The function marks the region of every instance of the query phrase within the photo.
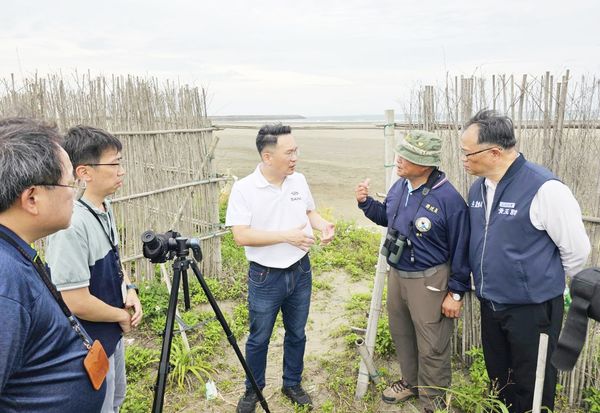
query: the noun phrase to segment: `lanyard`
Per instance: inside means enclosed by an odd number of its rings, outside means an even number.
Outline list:
[[[7,235],[0,231],[0,237],[6,241],[23,255],[33,266],[43,282],[69,321],[70,325],[82,340],[86,348],[89,350],[92,346],[91,339],[80,325],[78,320],[72,314],[54,285],[51,281],[46,266],[38,255],[32,260],[25,250],[15,241]]]
[[[81,205],[85,206],[90,213],[94,216],[100,226],[108,241],[116,257],[118,270],[120,275],[121,279],[124,277],[121,266],[120,256],[119,254],[118,247],[114,244],[112,240],[115,236],[113,231],[113,227],[110,221],[110,215],[109,218],[110,236],[106,231],[104,226],[97,213],[87,204],[80,199],[78,201]]]
[[[435,168],[430,174],[422,190],[422,197],[415,211],[415,215],[409,224],[409,230],[407,235],[406,233],[406,237],[407,244],[410,250],[410,259],[411,263],[415,264],[415,256],[414,247],[412,242],[408,236],[413,230],[414,226],[414,222],[422,205],[424,200],[431,191],[432,188],[435,183],[440,177],[443,173],[439,169]],[[395,213],[392,222],[392,226],[398,214],[402,203],[402,195],[399,200],[398,207]],[[408,191],[408,185],[407,188]]]
[[[113,228],[110,222],[110,216],[109,219],[110,236],[106,231],[104,226],[97,213],[86,203],[81,200],[77,201],[86,208],[94,217],[102,228],[102,231],[105,235],[114,253],[119,257],[117,246],[113,242],[115,235],[113,231]]]
[[[422,197],[417,208],[415,213],[415,217],[410,221],[409,228],[409,233],[413,227],[413,223],[423,202],[426,197],[430,192],[435,183],[440,177],[443,173],[436,168],[432,171],[423,187],[422,192]],[[402,204],[402,197],[401,195],[399,201],[398,206],[392,220],[392,226],[395,221],[399,213],[400,208]]]

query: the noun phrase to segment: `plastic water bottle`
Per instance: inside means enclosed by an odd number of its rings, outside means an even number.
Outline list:
[[[216,398],[218,393],[217,390],[215,382],[211,380],[208,380],[205,385],[206,389],[206,399],[208,400],[212,400]]]

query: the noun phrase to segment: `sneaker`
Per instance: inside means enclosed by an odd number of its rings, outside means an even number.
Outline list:
[[[310,397],[301,386],[299,383],[298,385],[287,387],[282,387],[281,391],[289,400],[296,404],[300,406],[307,406],[312,411],[312,401]]]
[[[404,379],[400,379],[392,384],[384,390],[382,396],[382,400],[387,403],[394,404],[408,399],[414,397],[418,396],[418,391],[413,387],[408,384]]]
[[[255,413],[255,408],[258,401],[258,396],[253,389],[246,389],[244,395],[239,399],[238,404],[236,409],[236,413]]]

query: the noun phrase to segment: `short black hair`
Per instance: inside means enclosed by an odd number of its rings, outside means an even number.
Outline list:
[[[63,147],[69,156],[74,169],[81,165],[96,163],[100,160],[104,151],[108,149],[113,149],[119,152],[122,150],[122,144],[119,139],[104,130],[89,126],[79,125],[69,129],[64,139]]]
[[[489,143],[497,145],[505,149],[513,148],[517,142],[515,136],[513,122],[509,117],[501,115],[492,110],[483,109],[476,114],[463,126],[463,131],[473,124],[478,125],[478,144]]]
[[[256,142],[256,146],[260,155],[266,146],[273,146],[277,145],[279,135],[291,134],[291,126],[287,125],[282,125],[280,122],[275,124],[267,124],[261,127],[257,135]]]
[[[60,155],[61,150],[59,144],[61,137],[56,127],[36,120],[25,118],[10,118],[0,120],[0,183],[0,213],[4,212],[9,209],[23,192],[29,187],[35,185],[53,185],[59,183],[63,173]]]

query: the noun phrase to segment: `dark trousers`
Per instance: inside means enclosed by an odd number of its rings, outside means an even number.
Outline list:
[[[557,377],[557,370],[550,363],[551,356],[556,347],[562,323],[564,307],[562,295],[539,304],[512,306],[501,311],[494,311],[488,303],[481,302],[481,325],[483,349],[487,372],[500,397],[509,408],[510,413],[521,413],[532,409],[539,340],[540,333],[549,334],[546,370],[542,400],[542,406],[554,410],[554,402]]]

